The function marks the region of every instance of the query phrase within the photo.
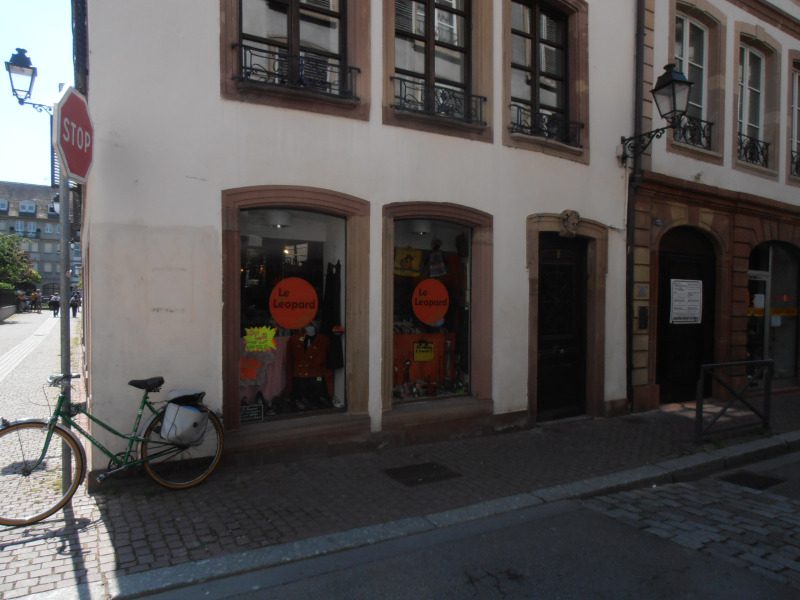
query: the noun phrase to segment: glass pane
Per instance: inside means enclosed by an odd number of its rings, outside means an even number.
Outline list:
[[[450,8],[461,11],[465,10],[466,0],[436,0],[435,5]]]
[[[436,30],[435,35],[436,41],[438,41],[463,48],[466,43],[466,34],[465,19],[452,13],[436,9]]]
[[[683,41],[684,35],[684,20],[681,16],[676,17],[675,30],[675,52],[676,62],[682,62],[684,55]],[[680,64],[678,64],[679,70],[683,70]]]
[[[703,69],[693,65],[688,68],[687,78],[695,84],[690,88],[690,103],[702,106],[704,95],[704,80]]]
[[[437,79],[444,79],[459,83],[465,83],[466,67],[466,58],[464,53],[459,51],[437,47],[435,54],[435,75]]]
[[[513,29],[529,34],[531,33],[530,26],[530,8],[527,6],[516,2],[512,2],[511,7],[511,25]]]
[[[540,77],[539,98],[540,104],[552,108],[563,109],[565,105],[564,87],[563,83],[546,77]]]
[[[777,380],[796,376],[797,332],[797,298],[798,264],[796,258],[786,248],[775,244],[772,248],[772,258],[771,273],[772,283],[770,300],[770,355],[775,361],[775,371],[774,375]]]
[[[689,59],[691,62],[703,65],[705,64],[705,34],[704,30],[693,24],[690,26],[689,49]]]
[[[395,38],[395,50],[396,68],[414,72],[421,74],[425,74],[425,44],[416,40],[411,40],[400,38]]]
[[[394,274],[393,395],[395,402],[468,394],[470,374],[469,329],[471,232],[469,228],[444,221],[423,218],[395,222]]]
[[[530,103],[531,99],[530,75],[527,71],[523,71],[518,69],[512,69],[511,74],[511,93],[512,97],[524,100]]]
[[[345,219],[305,211],[268,209],[242,210],[240,214],[241,256],[241,294],[239,372],[239,397],[241,401],[243,422],[267,420],[297,413],[345,407],[344,344],[341,334],[345,310]]]
[[[424,35],[425,27],[425,6],[422,2],[418,2],[410,0],[396,0],[395,7],[395,26],[396,30],[411,34]]]
[[[300,3],[308,6],[322,8],[327,10],[339,12],[340,8],[340,4],[339,0],[300,0]]]
[[[287,7],[285,3],[263,0],[242,0],[242,33],[276,41],[286,42],[288,35]]]
[[[512,63],[530,67],[532,66],[530,49],[531,41],[527,38],[512,34],[511,38],[512,52]]]
[[[307,49],[321,50],[336,54],[340,53],[339,39],[340,37],[340,20],[335,17],[331,17],[317,13],[310,12],[306,10],[300,10],[300,42],[301,46]]]
[[[540,68],[542,72],[560,78],[565,76],[565,61],[564,52],[558,49],[540,44]]]
[[[748,58],[748,86],[759,91],[761,88],[762,59],[756,53],[749,53]]]
[[[565,35],[565,29],[563,20],[557,20],[548,15],[542,14],[540,21],[540,36],[542,40],[560,45],[564,43]]]
[[[760,126],[760,115],[761,97],[760,93],[751,91],[749,95],[748,112],[748,121],[751,125]]]

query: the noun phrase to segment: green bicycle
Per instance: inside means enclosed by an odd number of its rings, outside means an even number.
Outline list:
[[[183,489],[195,486],[206,480],[220,462],[223,445],[223,430],[220,418],[202,405],[203,392],[187,392],[159,408],[148,396],[159,391],[164,382],[163,376],[130,381],[128,385],[144,390],[130,434],[121,433],[87,411],[86,405],[74,404],[66,411],[64,389],[78,374],[52,375],[48,383],[61,389],[51,416],[43,420],[24,420],[11,423],[0,419],[0,525],[21,526],[41,521],[64,507],[72,498],[86,474],[86,453],[74,432],[58,423],[58,419],[80,433],[109,458],[108,470],[97,477],[99,482],[114,474],[139,466],[158,484],[171,489]],[[190,440],[176,438],[171,429],[170,414],[166,409],[173,403],[192,405],[198,413],[203,411],[203,428]],[[74,418],[81,414],[114,435],[127,441],[125,451],[115,454],[86,431]],[[63,447],[69,448],[72,457],[67,486],[62,485],[65,466]],[[146,413],[151,419],[142,434],[138,433]]]

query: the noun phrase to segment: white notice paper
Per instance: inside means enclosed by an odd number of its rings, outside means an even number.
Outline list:
[[[670,324],[700,324],[702,320],[702,280],[671,279],[671,296],[670,319]]]

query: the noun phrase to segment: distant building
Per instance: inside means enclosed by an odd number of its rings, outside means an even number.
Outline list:
[[[58,213],[54,201],[57,191],[49,186],[12,182],[0,182],[0,233],[20,235],[22,248],[30,258],[33,268],[40,273],[42,280],[39,286],[45,294],[50,294],[58,290],[60,281],[60,248],[61,230]],[[73,265],[71,287],[76,287],[80,279],[80,251],[79,244],[74,244],[71,264]]]

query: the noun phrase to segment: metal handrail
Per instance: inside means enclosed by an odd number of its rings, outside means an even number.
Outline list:
[[[768,167],[769,163],[769,143],[744,134],[738,132],[737,153],[739,160],[763,167]]]
[[[674,129],[673,136],[674,141],[702,148],[707,150],[711,148],[713,123],[705,120],[684,115]]]
[[[484,126],[483,107],[487,99],[456,88],[438,85],[429,86],[424,82],[395,76],[390,78],[394,84],[394,100],[392,106],[399,110],[422,113],[439,117],[444,117],[478,125]]]
[[[738,400],[758,417],[765,429],[770,430],[772,383],[774,368],[774,361],[770,359],[763,360],[740,361],[706,364],[701,365],[700,376],[698,380],[696,394],[695,439],[696,443],[702,443],[703,438]],[[706,426],[704,418],[704,385],[707,374],[732,395],[723,407],[711,420]],[[746,367],[745,384],[737,391],[731,384],[720,377],[715,371],[724,369],[739,368]],[[755,375],[757,370],[763,370],[763,404],[761,411],[748,401],[745,396],[746,391],[758,385],[758,380]]]
[[[548,113],[534,112],[528,107],[523,105],[512,103],[509,107],[512,114],[510,128],[511,133],[521,133],[527,135],[552,139],[574,147],[581,147],[581,131],[584,125],[579,122],[570,121],[562,116]]]

